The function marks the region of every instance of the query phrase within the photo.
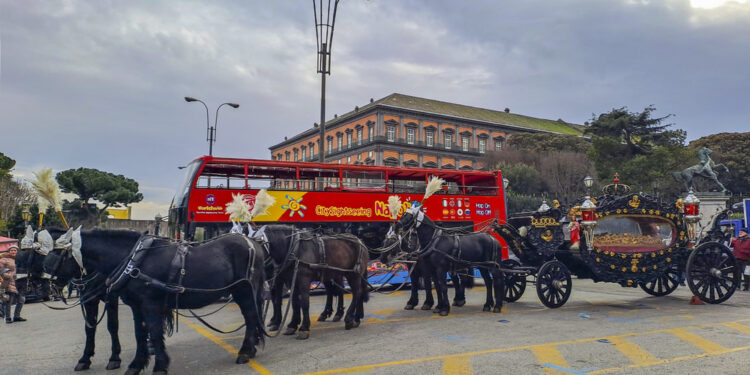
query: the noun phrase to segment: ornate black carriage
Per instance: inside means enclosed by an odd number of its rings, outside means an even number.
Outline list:
[[[545,203],[534,214],[509,218],[509,224],[497,226],[496,232],[508,242],[511,252],[518,258],[505,260],[503,265],[506,270],[506,298],[511,302],[518,300],[525,290],[528,276],[534,278],[538,295],[543,304],[551,308],[559,307],[566,303],[572,291],[572,275],[582,278],[589,278],[596,282],[614,282],[626,287],[639,287],[651,295],[662,296],[670,294],[684,281],[693,293],[704,302],[715,304],[723,302],[732,296],[739,284],[740,271],[732,252],[717,239],[716,230],[709,230],[707,237],[696,239],[697,212],[687,209],[681,200],[672,204],[661,204],[656,198],[642,194],[630,194],[627,185],[613,184],[605,188],[605,194],[581,203],[583,218],[580,222],[580,245],[572,244],[566,238],[563,228],[570,212],[575,221],[575,209],[567,213],[558,208],[548,208]]]

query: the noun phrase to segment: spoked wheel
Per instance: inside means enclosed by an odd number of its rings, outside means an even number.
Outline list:
[[[505,301],[510,302],[514,302],[520,299],[524,292],[526,287],[526,276],[523,274],[509,273],[505,273]],[[501,262],[502,267],[506,269],[514,269],[521,266],[519,262],[513,259],[506,259]]]
[[[717,242],[707,242],[700,245],[691,252],[687,262],[687,283],[693,294],[706,303],[715,304],[722,303],[732,296],[740,283],[740,271],[736,259],[728,248]]]
[[[557,308],[565,304],[570,296],[572,288],[571,274],[567,267],[562,263],[558,261],[548,261],[542,265],[538,272],[536,286],[538,296],[541,302],[546,306],[550,308]]]
[[[681,275],[679,269],[676,265],[670,265],[667,269],[658,273],[655,278],[647,282],[640,284],[641,289],[651,295],[659,297],[668,295],[678,288]]]

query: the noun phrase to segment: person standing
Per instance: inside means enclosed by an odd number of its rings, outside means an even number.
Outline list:
[[[746,268],[750,267],[750,236],[748,236],[748,228],[743,228],[739,230],[738,237],[733,239],[730,246],[734,249],[734,255],[738,262],[743,279],[744,277],[744,282],[741,283],[743,292],[750,290],[750,276],[745,272]]]
[[[3,298],[2,310],[7,325],[13,322],[22,322],[27,320],[19,316],[25,300],[24,296],[19,294],[15,284],[15,279],[16,269],[15,260],[18,250],[18,246],[11,246],[6,252],[0,253],[0,269],[8,269],[2,276],[2,283],[1,287],[9,298]],[[10,314],[10,309],[13,304],[17,305],[12,318]]]

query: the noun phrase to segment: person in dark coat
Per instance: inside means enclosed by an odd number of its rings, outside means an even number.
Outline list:
[[[7,269],[0,277],[2,277],[2,283],[0,283],[0,287],[3,291],[4,296],[1,298],[3,314],[5,318],[6,324],[14,322],[22,322],[27,320],[19,316],[25,300],[24,296],[18,293],[15,282],[16,269],[15,260],[18,250],[18,246],[11,246],[6,252],[0,253],[0,269]],[[10,308],[14,303],[16,307],[12,318],[10,314]]]
[[[747,274],[746,270],[750,265],[750,236],[748,236],[748,228],[743,228],[739,230],[739,235],[731,241],[731,246],[734,250],[734,255],[738,262],[740,268],[740,272],[743,273],[744,282],[742,283],[742,290],[746,291],[750,290],[750,275]]]

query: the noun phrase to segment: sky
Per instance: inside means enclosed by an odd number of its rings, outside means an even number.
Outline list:
[[[212,126],[220,103],[240,103],[238,110],[225,105],[219,112],[214,156],[269,159],[268,147],[309,128],[320,119],[320,76],[316,71],[316,47],[312,1],[302,0],[270,1],[251,0],[181,1],[71,0],[0,0],[0,152],[18,161],[13,175],[22,179],[45,167],[58,171],[87,166],[138,180],[145,201],[134,205],[133,218],[146,219],[165,214],[183,174],[178,168],[207,153],[205,107],[183,101],[187,95],[207,102]],[[466,0],[341,0],[338,9],[326,95],[328,119],[393,93],[397,93],[497,110],[508,108],[514,113],[582,124],[597,115],[624,106],[635,112],[653,104],[657,109],[653,116],[674,115],[669,120],[687,132],[688,141],[718,132],[747,132],[750,107],[750,3],[746,0]]]

